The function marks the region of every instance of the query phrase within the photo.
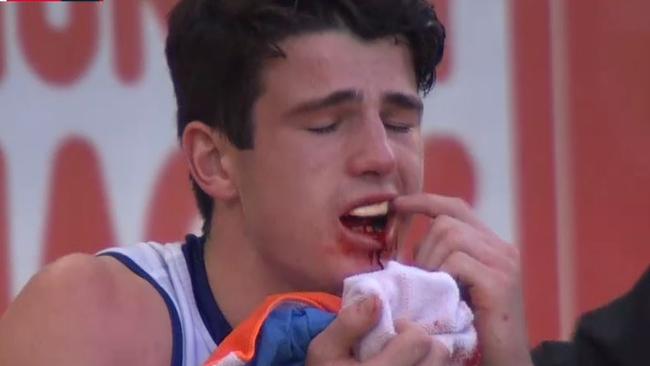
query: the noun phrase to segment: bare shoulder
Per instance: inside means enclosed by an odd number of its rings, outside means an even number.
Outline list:
[[[171,327],[168,313],[163,300],[151,286],[114,259],[81,254],[74,254],[62,258],[46,267],[32,278],[0,320],[0,364],[35,365],[39,364],[62,365],[132,365],[169,365],[171,355]]]

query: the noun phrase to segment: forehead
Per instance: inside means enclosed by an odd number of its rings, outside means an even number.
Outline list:
[[[280,48],[285,52],[287,58],[273,58],[265,65],[262,77],[263,87],[263,94],[278,94],[276,102],[290,102],[295,99],[306,99],[323,95],[339,89],[350,89],[359,90],[371,98],[387,91],[400,91],[412,94],[417,93],[415,75],[410,51],[407,44],[402,41],[397,42],[393,36],[370,41],[361,40],[344,31],[327,31],[291,37],[279,44]]]

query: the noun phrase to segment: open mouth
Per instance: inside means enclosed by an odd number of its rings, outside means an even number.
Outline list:
[[[340,217],[340,220],[343,225],[351,231],[365,235],[381,243],[385,247],[386,237],[386,231],[388,220],[388,201],[383,201],[385,202],[358,207],[352,210]]]

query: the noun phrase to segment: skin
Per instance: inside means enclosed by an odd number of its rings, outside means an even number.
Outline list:
[[[63,258],[46,267],[31,279],[0,320],[0,365],[41,365],[45,364],[73,366],[92,365],[169,365],[171,358],[171,325],[167,311],[161,298],[150,285],[128,271],[122,265],[111,259],[79,254],[74,254]]]
[[[343,278],[352,274],[379,269],[377,262],[368,260],[375,244],[344,235],[338,217],[364,198],[387,199],[396,215],[397,232],[405,231],[411,215],[425,215],[431,218],[431,230],[415,256],[415,265],[431,270],[444,269],[468,285],[477,309],[477,326],[486,365],[527,365],[525,334],[517,249],[503,242],[480,223],[463,203],[450,198],[421,193],[423,174],[421,108],[408,47],[393,37],[367,42],[337,30],[292,37],[280,43],[288,58],[269,60],[263,71],[263,92],[253,106],[255,148],[239,151],[220,133],[197,121],[187,126],[181,142],[194,179],[217,203],[206,248],[206,267],[212,292],[227,320],[236,327],[268,294],[291,291],[325,291],[340,295]],[[30,282],[0,322],[0,364],[131,365],[161,365],[170,363],[171,342],[171,328],[165,304],[152,288],[112,259],[78,255],[57,261]],[[333,323],[310,344],[308,365],[357,365],[349,351],[376,322],[381,303],[371,298],[342,310]],[[397,335],[379,355],[364,364],[371,365],[444,365],[450,360],[446,350],[414,323],[399,321]],[[387,252],[386,256],[405,256],[405,253]],[[43,312],[42,303],[52,304]]]

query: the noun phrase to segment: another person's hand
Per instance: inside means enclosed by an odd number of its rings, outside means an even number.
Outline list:
[[[426,334],[423,328],[412,322],[399,320],[396,324],[397,335],[389,341],[381,352],[365,362],[358,362],[353,355],[353,348],[358,344],[365,334],[369,332],[378,321],[381,310],[381,302],[373,295],[353,305],[342,308],[335,320],[320,334],[312,341],[309,347],[306,364],[310,366],[345,366],[354,365],[377,366],[443,366],[449,364],[449,353],[444,345],[434,340]]]
[[[398,215],[407,216],[422,214],[431,219],[431,224],[422,242],[417,245],[412,264],[427,270],[438,270],[447,272],[468,288],[474,313],[483,365],[513,366],[532,365],[529,354],[529,347],[524,313],[520,266],[520,256],[517,248],[501,239],[479,220],[468,205],[459,199],[423,193],[399,197],[392,202],[393,209]],[[406,258],[408,254],[400,252],[397,257]]]

